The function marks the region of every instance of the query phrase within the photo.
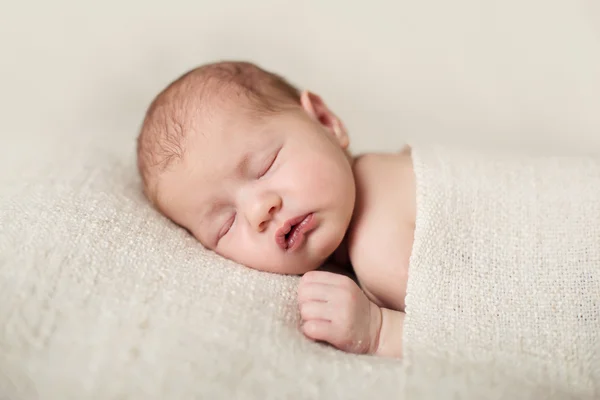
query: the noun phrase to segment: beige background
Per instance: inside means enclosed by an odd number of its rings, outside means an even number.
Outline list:
[[[319,0],[301,1],[265,0],[171,1],[109,0],[98,2],[62,0],[40,1],[4,2],[0,6],[0,115],[4,130],[20,133],[51,135],[58,132],[118,130],[133,137],[151,96],[176,76],[197,64],[219,59],[248,59],[283,74],[299,86],[320,92],[351,129],[354,150],[394,150],[410,137],[466,138],[524,144],[541,137],[546,144],[556,145],[569,134],[568,144],[585,150],[600,143],[600,4],[594,0],[520,0],[486,1],[477,0],[363,1]]]

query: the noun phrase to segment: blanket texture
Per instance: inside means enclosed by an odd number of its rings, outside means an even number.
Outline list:
[[[451,357],[433,347],[420,353],[414,351],[407,362],[342,353],[330,347],[307,340],[298,330],[299,319],[296,298],[297,278],[260,273],[228,261],[204,249],[183,231],[154,211],[143,198],[135,168],[134,137],[116,132],[76,132],[59,135],[11,135],[0,151],[0,397],[15,400],[60,399],[344,399],[541,399],[565,399],[578,397],[548,380],[540,382],[497,364],[494,359],[471,359]],[[474,325],[455,323],[456,333],[426,331],[430,334],[445,336],[449,344],[452,337],[474,338]],[[509,328],[488,344],[494,350],[515,340]],[[412,319],[411,340],[420,329],[444,327],[442,321],[429,325]],[[586,306],[571,318],[591,318],[586,302]],[[425,302],[421,311],[429,319],[434,315]],[[586,330],[572,339],[585,344]],[[483,286],[470,299],[479,303]],[[580,282],[584,277],[571,276],[567,283]],[[422,240],[416,254],[422,254],[427,241]],[[414,289],[410,309],[417,311]],[[482,320],[483,327],[488,327],[490,321]]]
[[[414,245],[410,263],[404,340],[408,358],[430,352],[455,360],[491,361],[497,369],[506,370],[559,391],[583,397],[600,397],[600,158],[512,154],[444,146],[416,146],[413,153],[417,186],[417,219]]]

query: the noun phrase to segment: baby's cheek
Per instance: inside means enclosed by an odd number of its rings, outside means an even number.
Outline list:
[[[305,187],[310,189],[310,191],[316,195],[322,195],[334,191],[336,187],[339,187],[341,183],[339,174],[336,173],[338,169],[336,165],[329,163],[310,162],[303,164],[299,171],[297,179]]]

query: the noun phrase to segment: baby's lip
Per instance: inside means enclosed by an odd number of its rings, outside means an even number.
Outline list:
[[[314,218],[313,213],[308,213],[288,220],[276,231],[275,240],[279,247],[283,250],[293,250],[297,248],[302,244],[304,235],[305,233],[314,228]],[[292,244],[286,240],[286,236],[292,229],[292,228],[301,223],[304,223],[299,229],[301,230],[294,235],[295,239]]]

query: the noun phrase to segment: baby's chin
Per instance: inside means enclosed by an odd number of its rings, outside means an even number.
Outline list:
[[[274,264],[268,265],[266,264],[251,266],[254,269],[261,271],[285,275],[302,275],[308,272],[319,269],[325,262],[326,258],[320,258],[308,260],[306,259],[291,259],[285,260],[285,258]]]
[[[304,265],[299,268],[297,268],[295,272],[294,272],[290,274],[297,275],[303,275],[308,272],[316,270],[323,266],[325,259],[321,262],[309,265]]]
[[[275,266],[267,271],[265,272],[271,272],[286,275],[302,275],[308,272],[319,269],[323,265],[324,261],[319,262],[309,262],[295,263],[291,263]]]

